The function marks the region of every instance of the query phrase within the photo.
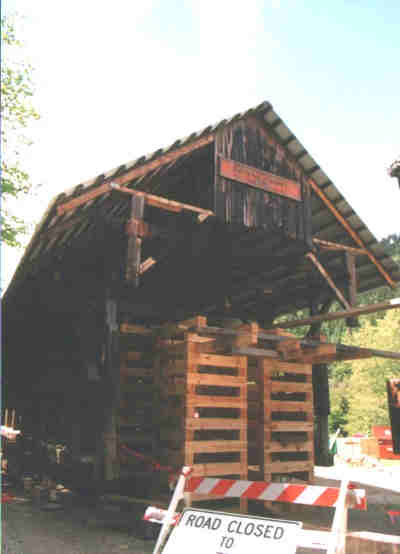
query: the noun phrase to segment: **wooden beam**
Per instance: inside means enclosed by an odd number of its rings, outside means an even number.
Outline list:
[[[90,201],[111,191],[112,189],[109,183],[105,183],[100,186],[95,188],[94,188],[88,192],[58,206],[57,207],[57,213],[59,216],[64,214],[70,211],[75,209],[81,205],[85,204]]]
[[[307,258],[311,260],[318,270],[328,283],[331,288],[334,292],[339,301],[347,310],[351,309],[350,305],[345,298],[340,290],[336,286],[334,282],[327,271],[312,252],[306,254]]]
[[[112,180],[116,185],[124,185],[136,178],[146,174],[155,169],[171,162],[183,155],[214,142],[214,135],[208,135],[180,148],[178,148],[171,152],[160,156],[155,159],[129,171],[120,177]],[[97,197],[102,195],[112,190],[109,181],[99,186],[94,188],[90,191],[75,198],[57,207],[57,214],[61,215],[78,207]]]
[[[348,276],[348,297],[350,305],[352,308],[356,306],[357,302],[357,278],[356,273],[355,254],[351,252],[347,251],[344,253],[345,263],[346,267]],[[353,317],[346,318],[346,323],[348,327],[359,327],[358,319]]]
[[[105,480],[111,480],[119,478],[119,463],[117,441],[117,437],[118,415],[120,407],[120,358],[119,327],[117,317],[118,308],[116,300],[109,297],[106,299],[105,314],[106,331],[105,342],[105,351],[103,393],[104,402],[103,409],[105,419],[103,433],[104,463],[104,474]]]
[[[308,181],[313,190],[319,197],[322,201],[335,216],[340,223],[346,230],[353,239],[366,253],[366,254],[387,282],[392,288],[396,288],[396,283],[391,278],[381,264],[372,253],[367,248],[364,242],[340,213],[314,180],[309,178]]]
[[[365,249],[352,247],[338,243],[320,239],[318,238],[313,238],[313,242],[321,248],[323,249],[330,250],[343,251],[350,252],[357,255],[367,255],[367,251]]]
[[[349,309],[349,310],[318,315],[308,318],[284,322],[280,322],[272,326],[274,328],[295,328],[295,327],[311,325],[317,322],[331,321],[341,319],[343,319],[354,316],[354,317],[392,309],[400,308],[400,299],[393,299],[389,301],[381,303],[367,305]]]
[[[126,280],[131,283],[137,288],[139,284],[139,280],[141,261],[141,252],[142,238],[138,232],[140,227],[139,223],[143,221],[145,201],[144,197],[135,195],[131,199],[131,217],[130,221],[135,221],[136,225],[130,229],[130,232],[128,236],[126,268]]]
[[[157,261],[152,257],[150,257],[140,264],[139,270],[139,274],[142,274],[152,267]]]
[[[199,214],[199,220],[203,221],[208,216],[214,215],[214,212],[192,205],[171,200],[140,191],[119,186],[112,183],[113,190],[133,196],[143,196],[148,205],[159,208],[178,213],[184,210],[194,212]]]

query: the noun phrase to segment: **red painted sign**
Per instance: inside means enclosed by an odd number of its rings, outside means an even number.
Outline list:
[[[281,195],[297,201],[301,201],[301,188],[300,183],[245,164],[220,157],[220,176],[243,183],[265,191]]]

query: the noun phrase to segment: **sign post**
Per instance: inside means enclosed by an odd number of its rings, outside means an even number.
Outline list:
[[[177,506],[179,502],[183,497],[184,489],[187,476],[191,473],[192,469],[190,467],[184,466],[177,482],[170,504],[164,518],[160,532],[154,549],[152,554],[159,554],[163,543],[167,536],[171,526],[175,520],[175,513]]]
[[[302,523],[299,522],[265,518],[240,514],[230,514],[189,508],[185,508],[178,524],[173,531],[164,549],[163,554],[216,554],[263,554],[267,551],[273,554],[295,554]]]

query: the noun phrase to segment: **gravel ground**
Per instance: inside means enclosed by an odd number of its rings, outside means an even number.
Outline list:
[[[2,554],[114,554],[126,552],[137,554],[145,554],[153,552],[154,540],[144,540],[144,529],[138,517],[134,515],[111,514],[95,515],[92,508],[76,507],[49,511],[35,506],[25,498],[17,496],[13,501],[2,505]]]

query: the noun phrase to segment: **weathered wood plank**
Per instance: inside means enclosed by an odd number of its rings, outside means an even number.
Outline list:
[[[230,440],[226,440],[204,441],[199,440],[197,441],[190,441],[186,442],[186,448],[190,449],[194,453],[203,453],[207,452],[211,453],[216,452],[216,453],[223,452],[237,452],[246,447],[246,441]]]
[[[312,365],[303,363],[287,362],[279,361],[279,365],[275,364],[274,366],[274,362],[269,360],[265,360],[265,369],[268,371],[275,370],[280,373],[295,374],[299,374],[312,375]]]
[[[270,403],[271,407],[271,411],[276,412],[313,412],[313,403],[308,401],[309,402],[299,401],[284,401],[272,400]]]
[[[194,430],[221,430],[240,429],[246,427],[246,422],[240,419],[226,418],[186,418],[186,428]]]
[[[291,442],[283,443],[276,441],[271,441],[265,444],[264,451],[269,453],[276,452],[304,452],[302,451],[313,452],[313,445],[312,441],[296,442]]]
[[[312,392],[312,383],[299,383],[295,382],[277,381],[271,380],[271,388],[272,392],[285,392],[289,393],[298,392]]]
[[[202,365],[220,367],[231,368],[235,368],[239,367],[240,363],[240,356],[230,356],[211,354],[199,354],[197,360],[198,365]]]
[[[271,424],[271,430],[275,432],[280,432],[278,431],[285,432],[304,432],[313,430],[313,422],[284,421],[272,421]]]
[[[192,476],[208,476],[229,475],[233,475],[240,474],[241,468],[241,463],[208,463],[206,464],[194,464]]]
[[[186,400],[188,406],[205,407],[214,407],[235,408],[239,408],[243,406],[243,400],[239,397],[217,396],[205,395],[188,396]]]
[[[277,462],[272,462],[268,464],[267,468],[269,472],[274,473],[290,473],[304,471],[312,471],[313,467],[312,461],[289,461],[287,462],[281,461]]]
[[[216,386],[229,387],[233,387],[242,388],[247,385],[243,378],[232,376],[221,375],[205,374],[188,374],[187,379],[187,384],[202,385]]]

